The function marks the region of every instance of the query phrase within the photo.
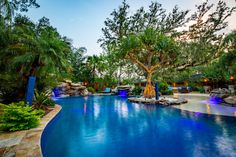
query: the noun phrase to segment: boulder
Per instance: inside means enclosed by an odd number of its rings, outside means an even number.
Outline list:
[[[225,98],[224,101],[225,103],[236,106],[236,96],[232,96]]]
[[[85,86],[84,86],[80,83],[73,83],[69,80],[64,80],[66,81],[63,81],[61,85],[58,87],[62,90],[60,90],[60,95],[62,96],[66,95],[67,97],[67,95],[72,96],[84,96],[88,95],[88,92]]]
[[[117,90],[126,90],[130,91],[132,88],[133,87],[128,85],[125,85],[121,86],[117,86]]]
[[[70,80],[64,80],[63,82],[68,84],[71,85],[72,81]]]
[[[82,85],[79,83],[71,83],[71,86],[74,87],[80,87]]]
[[[224,88],[218,88],[220,89],[215,89],[211,91],[210,95],[211,97],[224,98],[222,99],[229,97],[230,95],[230,91],[228,89]]]
[[[72,86],[69,88],[76,90],[82,90],[86,89],[86,87],[84,86],[79,85],[81,86]]]
[[[83,96],[87,96],[89,93],[87,89],[84,89],[82,93],[80,94]]]
[[[158,100],[154,99],[156,98],[148,99],[147,99],[143,97],[131,97],[133,98],[128,98],[129,101],[138,103],[151,104],[162,105],[166,106],[173,105],[178,105],[183,104],[189,102],[185,99],[183,98],[179,98],[175,99],[177,98],[165,97],[160,97],[160,99]]]

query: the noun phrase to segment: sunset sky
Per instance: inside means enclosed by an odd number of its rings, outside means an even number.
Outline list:
[[[107,17],[109,17],[111,12],[119,6],[122,2],[122,0],[40,0],[36,1],[40,4],[40,8],[36,9],[32,9],[26,14],[35,22],[39,19],[44,16],[50,19],[52,25],[57,28],[60,33],[65,36],[73,40],[73,45],[76,47],[86,47],[88,51],[88,55],[97,54],[101,53],[102,51],[97,41],[102,35],[101,28],[104,27],[104,22]],[[160,0],[157,2],[161,3],[166,10],[169,11],[177,4],[181,9],[186,9],[195,10],[195,5],[200,3],[204,0]],[[126,0],[131,7],[131,13],[133,12],[142,6],[146,7],[151,4],[151,0]],[[229,31],[236,28],[236,19],[235,13],[229,20],[229,28],[226,30]],[[236,5],[236,2],[233,0],[224,0],[231,6]],[[218,0],[210,0],[210,2],[216,3]]]

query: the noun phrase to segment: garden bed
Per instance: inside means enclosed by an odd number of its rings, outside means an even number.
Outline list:
[[[11,156],[22,157],[31,156],[36,157],[40,157],[42,156],[40,142],[42,133],[47,124],[60,112],[62,106],[56,105],[54,109],[52,110],[41,119],[39,127],[28,130],[19,131],[15,132],[9,132],[5,133],[5,132],[0,134],[0,156],[5,157]]]

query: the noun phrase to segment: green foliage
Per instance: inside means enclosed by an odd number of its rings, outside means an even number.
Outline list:
[[[88,87],[87,90],[92,93],[95,93],[95,89],[92,87]]]
[[[201,87],[202,85],[200,83],[196,82],[191,82],[189,85],[190,88],[191,86],[192,91],[198,91],[201,90],[199,89],[203,87]]]
[[[189,10],[184,11],[180,10],[176,5],[170,13],[167,13],[165,9],[162,6],[162,5],[156,2],[152,2],[150,5],[148,10],[145,10],[143,6],[139,9],[133,14],[129,14],[130,10],[129,11],[130,6],[125,2],[127,1],[123,1],[122,5],[111,13],[111,17],[106,19],[105,23],[105,27],[102,30],[104,37],[100,39],[99,40],[102,46],[106,47],[111,45],[119,45],[121,39],[125,37],[130,34],[134,34],[142,32],[148,28],[151,27],[155,29],[156,30],[161,30],[162,32],[166,32],[170,33],[172,32],[176,32],[176,28],[183,26],[188,20],[186,17],[187,13],[188,15]]]
[[[198,90],[200,93],[205,93],[205,91],[203,87],[199,87]]]
[[[104,92],[100,89],[97,89],[96,91],[97,93],[101,93]]]
[[[159,82],[158,86],[159,88],[159,92],[163,95],[173,95],[173,91],[168,89],[169,85],[167,83],[162,81],[163,82]]]
[[[117,84],[117,80],[113,77],[111,76],[105,75],[101,77],[96,77],[95,80],[96,83],[101,84],[107,87],[111,87],[116,85]]]
[[[71,61],[73,69],[72,74],[72,81],[75,82],[81,82],[88,81],[87,79],[90,73],[90,71],[91,70],[87,69],[85,61],[86,59],[85,53],[86,55],[87,49],[84,47],[80,47],[78,50],[77,48],[73,54],[72,53]]]
[[[236,31],[233,31],[227,35],[224,40],[224,47],[225,45],[226,49],[228,52],[223,54],[219,59],[212,63],[207,66],[202,66],[204,67],[199,68],[199,70],[204,76],[205,77],[209,79],[209,81],[217,82],[224,81],[229,81],[230,76],[236,76],[236,63],[235,65],[236,59],[236,43],[235,45],[236,37]]]
[[[28,10],[28,8],[32,7],[36,7],[36,8],[40,7],[38,3],[37,4],[36,0],[1,0],[0,3],[0,16],[2,16],[6,19],[11,20],[14,15],[14,14],[16,11],[27,12]]]
[[[40,110],[33,110],[32,107],[25,105],[25,103],[24,102],[21,102],[17,103],[13,103],[9,105],[6,105],[0,104],[0,107],[3,108],[3,114],[1,115],[0,122],[0,129],[6,131],[12,131],[25,130],[37,127],[39,125],[39,121],[42,116],[44,115],[44,111]]]
[[[158,65],[155,70],[163,66],[167,66],[170,65],[170,61],[173,65],[176,60],[178,55],[178,47],[176,42],[171,38],[162,33],[162,32],[154,30],[153,28],[148,28],[142,32],[138,34],[134,34],[129,35],[121,41],[120,52],[121,57],[125,58],[125,57],[134,62],[140,66],[137,61],[137,60],[142,63],[146,66],[151,66],[156,67],[154,66]],[[165,58],[165,62],[163,61]]]
[[[39,109],[46,110],[48,106],[49,107],[54,107],[55,105],[55,101],[53,101],[50,97],[50,92],[40,92],[40,93],[37,91],[35,91],[34,99],[33,104],[33,108],[35,109]]]
[[[132,94],[135,95],[141,95],[142,91],[142,88],[138,86],[134,86],[136,87],[132,90]]]
[[[136,38],[137,35],[143,33],[150,27],[157,30],[163,34],[172,38],[177,41],[180,48],[180,53],[174,57],[175,64],[167,61],[166,66],[161,66],[157,69],[159,76],[170,71],[182,71],[192,67],[205,65],[222,56],[227,51],[224,51],[225,45],[223,43],[224,31],[228,25],[228,18],[235,12],[236,7],[227,6],[226,2],[219,0],[216,6],[209,1],[205,1],[200,4],[196,5],[196,9],[190,14],[190,10],[180,10],[176,5],[170,13],[166,12],[162,5],[153,1],[147,10],[142,7],[132,14],[130,12],[130,6],[124,1],[120,7],[112,12],[110,17],[105,20],[105,26],[102,30],[103,36],[99,41],[104,48],[108,51],[107,54],[113,57],[114,62],[121,63],[125,58],[129,50],[133,50],[134,58],[135,62],[139,61],[146,66],[146,59],[143,54],[150,56],[148,51],[142,50],[145,52],[140,51],[140,48],[145,45],[145,44],[155,48],[152,43],[155,42],[155,37],[152,39],[152,33],[145,33],[147,34],[145,38]],[[163,46],[168,45],[168,40],[162,39],[159,46],[164,50]],[[165,62],[165,57],[161,58],[161,54],[160,57],[150,57],[158,59],[152,62]],[[235,45],[234,39],[230,35],[225,42],[230,41],[231,45]],[[120,52],[119,47],[122,43],[123,47]],[[139,74],[140,70],[133,71]],[[121,65],[127,64],[129,62],[125,62]],[[184,25],[188,23],[188,28]],[[136,65],[132,67],[135,69]],[[124,40],[126,40],[124,45]]]
[[[36,24],[29,20],[29,17],[19,15],[15,17],[14,22],[6,24],[4,20],[0,21],[0,31],[1,35],[0,40],[1,45],[0,46],[0,75],[1,80],[0,89],[3,94],[0,98],[4,100],[3,101],[8,103],[24,99],[26,91],[27,81],[29,76],[33,75],[37,77],[37,82],[36,86],[37,90],[42,91],[46,88],[55,86],[64,78],[70,77],[70,73],[71,69],[70,60],[72,53],[72,47],[70,41],[66,37],[62,37],[57,31],[56,29],[51,26],[49,20],[45,17],[41,19]]]

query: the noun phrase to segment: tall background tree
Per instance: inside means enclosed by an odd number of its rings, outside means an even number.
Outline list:
[[[41,6],[35,1],[37,0],[1,0],[0,3],[0,16],[6,20],[8,21],[13,19],[12,18],[14,17],[16,11],[25,12],[27,12],[28,11],[30,7],[35,7],[37,8]]]
[[[221,57],[225,52],[225,47],[223,43],[224,33],[225,28],[227,28],[228,24],[227,19],[234,13],[236,8],[227,6],[225,2],[220,0],[216,4],[212,4],[206,1],[199,5],[196,5],[196,10],[191,12],[190,10],[180,10],[176,5],[169,14],[162,6],[162,5],[156,2],[152,2],[147,11],[142,7],[133,14],[131,14],[129,10],[130,7],[125,0],[119,8],[111,13],[111,17],[106,19],[105,26],[102,30],[104,37],[98,40],[107,52],[108,55],[116,55],[119,62],[124,60],[119,58],[121,51],[116,48],[121,46],[123,39],[128,40],[132,34],[140,34],[150,27],[155,30],[159,31],[165,35],[170,37],[179,43],[180,52],[176,59],[176,63],[169,66],[164,66],[159,68],[157,73],[159,76],[167,73],[186,70],[188,68],[205,65]],[[125,63],[129,63],[133,59],[129,58]],[[143,51],[141,55],[146,55]],[[138,55],[137,51],[134,55]]]
[[[60,35],[55,28],[50,25],[49,19],[43,17],[36,23],[32,22],[27,16],[23,16],[19,14],[15,15],[14,12],[19,11],[21,12],[26,11],[31,7],[39,7],[35,0],[21,0],[17,1],[13,0],[3,0],[0,4],[0,71],[0,99],[7,103],[25,99],[24,98],[27,82],[29,76],[33,75],[37,77],[36,89],[40,91],[56,86],[63,78],[70,78],[70,73],[72,72],[71,61],[71,57],[74,57],[73,52],[73,48],[70,40],[67,38]]]

